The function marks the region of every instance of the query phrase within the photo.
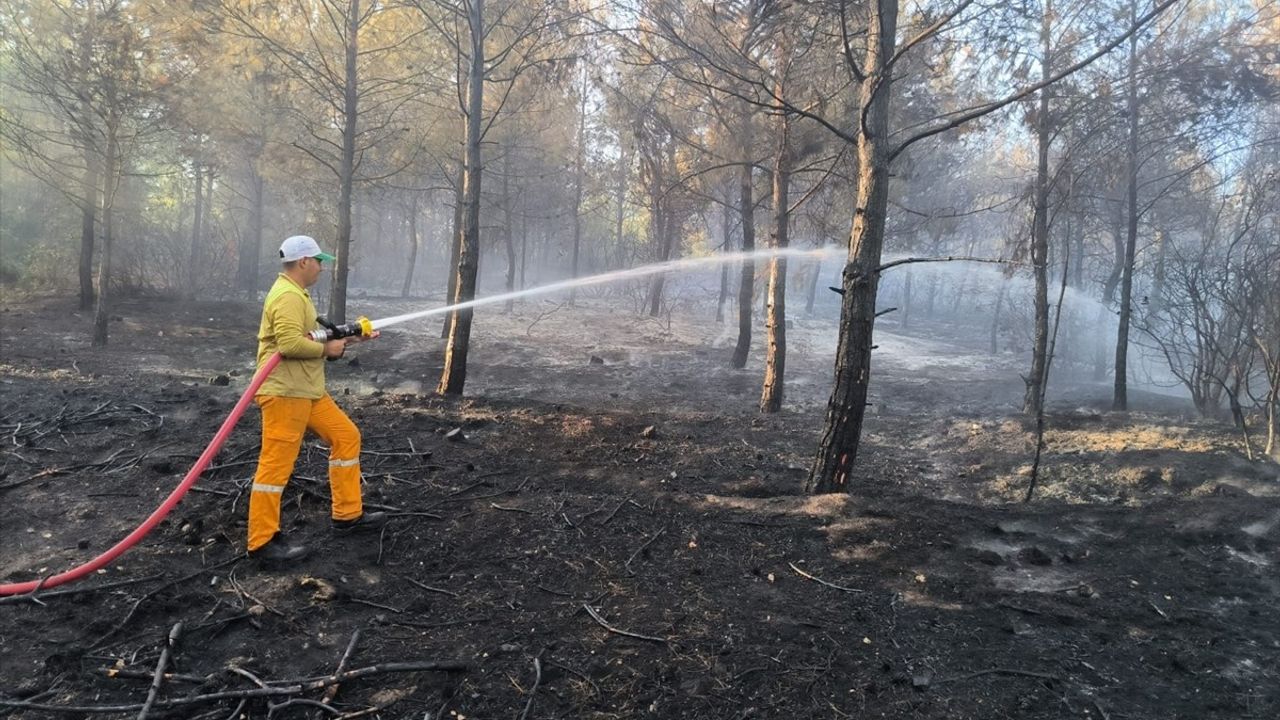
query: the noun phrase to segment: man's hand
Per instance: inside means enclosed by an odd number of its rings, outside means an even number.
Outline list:
[[[339,339],[326,341],[323,348],[323,357],[331,359],[337,359],[342,357],[345,351],[348,339]]]

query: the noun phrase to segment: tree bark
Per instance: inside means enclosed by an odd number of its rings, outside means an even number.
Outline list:
[[[1129,38],[1129,50],[1127,86],[1128,130],[1127,159],[1127,231],[1120,291],[1119,327],[1116,341],[1113,411],[1127,411],[1127,356],[1132,305],[1132,292],[1138,225],[1138,166],[1137,155],[1139,120],[1136,74],[1137,56],[1137,33]],[[1136,22],[1136,0],[1130,0],[1131,22]]]
[[[785,389],[786,323],[785,301],[786,297],[787,261],[786,257],[776,256],[769,260],[769,277],[766,318],[767,334],[765,375],[759,407],[762,413],[774,413],[781,409]],[[792,151],[790,145],[790,118],[784,113],[779,119],[779,141],[773,176],[772,202],[773,208],[773,231],[770,238],[770,247],[774,249],[786,248],[789,243],[789,184],[792,161]],[[776,93],[781,96],[783,91],[780,80]]]
[[[102,347],[108,343],[108,328],[111,299],[110,285],[112,274],[113,248],[114,243],[113,208],[119,181],[119,165],[120,161],[117,137],[118,119],[113,118],[108,120],[107,141],[104,164],[102,202],[101,214],[103,229],[101,257],[98,268],[98,283],[94,319],[93,346]]]
[[[463,227],[457,272],[457,300],[462,303],[473,299],[475,294],[480,248],[480,211],[482,168],[481,145],[481,128],[485,63],[484,46],[484,0],[471,0],[469,11],[469,22],[471,41],[471,62],[468,79],[465,171]],[[438,387],[438,392],[447,395],[462,395],[465,385],[470,332],[473,313],[471,309],[453,310],[442,375]]]
[[[407,264],[406,272],[401,291],[401,297],[408,297],[412,288],[420,242],[418,231],[418,216],[419,196],[415,192],[411,200],[409,216],[409,230],[410,252]]]
[[[464,186],[466,179],[466,172],[465,163],[461,163],[459,168],[455,186],[453,215],[450,236],[450,249],[449,262],[447,266],[447,281],[446,304],[454,304],[458,302],[457,297],[458,279],[457,270],[460,258],[463,226],[463,215],[465,203]],[[445,319],[442,326],[441,339],[448,339],[454,315],[450,314]]]
[[[197,290],[200,262],[201,247],[203,232],[204,197],[203,193],[204,177],[204,168],[199,158],[194,161],[195,188],[194,209],[186,286],[183,293],[187,299],[194,299],[198,294]]]
[[[889,181],[889,148],[888,140],[891,79],[886,66],[894,51],[898,8],[896,0],[876,0],[870,7],[865,68],[868,77],[861,83],[860,108],[865,108],[866,119],[858,129],[858,194],[850,240],[848,260],[842,274],[843,289],[840,334],[835,365],[835,378],[820,446],[806,484],[806,491],[812,494],[848,491],[851,470],[858,452],[868,393],[876,298],[883,245]]]
[[[511,164],[510,160],[512,148],[508,147],[505,151],[503,157],[502,191],[503,223],[503,236],[507,259],[507,267],[505,279],[505,289],[508,294],[514,292],[517,272],[517,261],[514,243],[513,214],[511,206],[513,201],[510,189]],[[505,304],[504,312],[508,314],[512,313],[514,309],[514,299],[508,299]]]
[[[352,195],[354,179],[354,161],[358,115],[357,72],[358,38],[360,15],[360,0],[350,0],[346,22],[344,93],[342,144],[339,177],[338,225],[336,243],[336,261],[333,273],[333,281],[329,304],[329,319],[336,323],[344,323],[345,319],[348,279],[350,268],[350,247],[352,239]]]
[[[81,237],[78,270],[80,288],[79,305],[81,310],[89,310],[94,306],[95,296],[93,283],[94,253],[96,234],[96,214],[99,197],[98,191],[99,175],[97,171],[98,161],[91,150],[86,150],[85,155],[87,167],[82,180]]]
[[[1037,147],[1038,156],[1033,205],[1033,224],[1030,253],[1035,286],[1034,305],[1034,329],[1031,368],[1025,380],[1023,413],[1033,416],[1039,416],[1043,395],[1043,386],[1046,379],[1049,325],[1048,283],[1049,229],[1048,225],[1049,157],[1051,138],[1049,88],[1040,89],[1036,125]],[[1041,29],[1041,81],[1047,81],[1051,75],[1051,15],[1053,11],[1052,0],[1046,0],[1043,7]]]
[[[577,133],[577,145],[575,159],[575,183],[572,222],[572,258],[571,275],[574,280],[579,277],[579,261],[581,238],[581,220],[580,216],[584,182],[585,148],[585,129],[587,110],[587,81],[586,68],[583,69]],[[570,289],[568,304],[572,307],[576,302],[576,287]]]
[[[724,323],[724,306],[728,298],[729,288],[729,266],[728,262],[722,262],[721,269],[720,288],[717,302],[716,319],[717,323]],[[729,210],[729,204],[727,200],[721,214],[721,226],[722,236],[721,253],[731,253],[732,243],[732,229],[731,214]]]
[[[731,368],[740,369],[745,367],[749,353],[752,336],[753,312],[752,302],[754,293],[755,261],[745,257],[742,263],[738,299],[738,311],[739,329],[737,341],[731,360]],[[739,211],[742,227],[742,253],[750,253],[755,250],[753,181],[751,159],[751,118],[749,114],[744,117],[743,130],[743,147],[739,186]]]
[[[248,295],[252,295],[256,290],[258,278],[263,230],[265,181],[257,169],[257,159],[249,162],[249,178],[251,197],[251,204],[248,233],[246,237],[242,237],[238,255],[238,276],[240,289]]]

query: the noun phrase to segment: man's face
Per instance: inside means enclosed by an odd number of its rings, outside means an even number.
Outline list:
[[[299,261],[299,266],[303,273],[303,277],[305,281],[305,287],[310,287],[317,283],[323,269],[322,262],[319,258],[309,257]]]

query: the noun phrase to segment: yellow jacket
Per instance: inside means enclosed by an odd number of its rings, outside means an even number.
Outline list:
[[[319,399],[325,395],[323,344],[310,339],[305,334],[317,327],[317,312],[307,291],[281,272],[265,299],[258,336],[257,367],[261,368],[272,354],[279,351],[284,357],[259,390],[258,395]]]

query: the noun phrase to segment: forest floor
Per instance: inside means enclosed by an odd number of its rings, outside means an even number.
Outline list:
[[[594,296],[572,308],[544,301],[477,312],[465,399],[448,401],[432,393],[443,359],[438,320],[404,324],[328,366],[331,391],[363,430],[366,503],[393,508],[394,518],[380,535],[334,538],[328,530],[325,450],[309,438],[285,497],[284,528],[314,553],[292,569],[267,572],[243,558],[247,488],[256,456],[260,420],[252,408],[201,482],[154,533],[94,578],[0,606],[0,700],[67,706],[140,705],[171,626],[185,625],[152,717],[244,717],[521,718],[1275,718],[1280,711],[1280,465],[1247,461],[1231,427],[1192,419],[1178,400],[1135,392],[1130,413],[1108,413],[1109,386],[1085,384],[1054,396],[1038,498],[1024,505],[1033,429],[1019,414],[1021,357],[987,355],[980,340],[944,328],[879,326],[871,411],[854,489],[848,496],[805,497],[800,490],[822,426],[836,337],[830,321],[795,319],[789,338],[787,408],[769,417],[755,411],[762,374],[759,339],[746,371],[727,367],[735,332],[698,308],[653,321]],[[65,299],[7,300],[0,319],[0,582],[25,581],[66,569],[107,548],[139,523],[185,474],[249,380],[259,308],[251,303],[123,301],[105,351],[87,346],[91,318]],[[165,708],[167,701],[332,673],[358,630],[348,669],[416,661],[464,661],[462,672],[386,672],[343,682],[329,711],[287,699],[320,700],[321,690],[241,703],[233,698]],[[425,304],[356,297],[350,311],[380,318]],[[69,713],[8,706],[0,714],[28,720]]]

